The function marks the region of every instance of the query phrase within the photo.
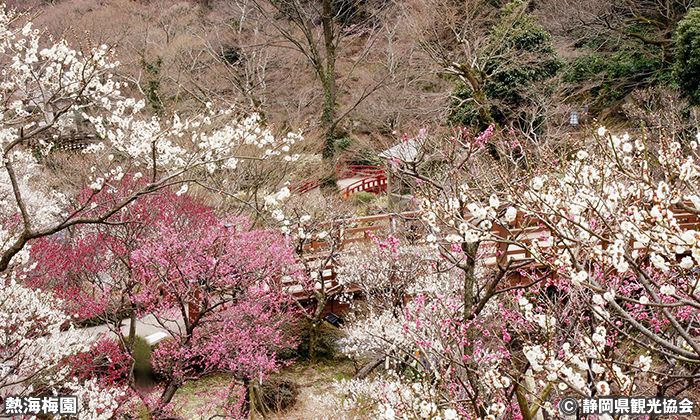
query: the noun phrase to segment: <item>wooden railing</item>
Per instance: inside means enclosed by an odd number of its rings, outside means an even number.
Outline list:
[[[320,186],[322,179],[318,178],[309,178],[301,182],[290,187],[290,192],[299,194],[303,194],[311,190]]]
[[[393,213],[336,220],[332,222],[337,225],[361,225],[343,229],[343,239],[339,245],[341,249],[350,244],[370,241],[370,235],[385,233],[405,238],[410,241],[416,241],[421,234],[418,212],[406,212],[402,213]],[[304,254],[304,260],[311,262],[326,259],[329,255],[326,250],[330,243],[323,241],[312,241],[304,246],[304,250],[309,252]],[[330,295],[334,294],[339,285],[335,280],[337,273],[335,260],[330,259],[327,265],[321,269],[324,284]],[[292,295],[299,300],[310,300],[309,293],[296,285],[289,282],[286,286]],[[319,283],[317,288],[321,288]]]
[[[375,181],[362,182],[365,180],[358,181],[342,191],[341,194],[345,199],[357,191],[379,192],[386,192],[386,175],[383,167],[379,166],[354,165],[348,166],[336,166],[337,179],[343,179],[359,177],[365,178],[369,177]],[[320,186],[322,182],[322,178],[312,177],[304,180],[290,187],[292,193],[302,194]],[[375,188],[376,180],[383,179],[383,187]],[[348,192],[352,186],[352,192]]]
[[[543,238],[552,238],[551,232],[546,228],[538,226],[531,226],[517,227],[527,223],[520,213],[511,228],[511,233],[517,233],[516,241],[522,245],[501,243],[498,248],[498,255],[489,256],[484,260],[487,266],[495,267],[498,261],[505,255],[505,261],[523,262],[533,257],[527,248],[533,246],[533,241],[539,241]],[[700,229],[700,216],[681,209],[674,209],[674,216],[681,231],[696,230]],[[510,286],[532,282],[531,276],[521,272],[514,271],[507,276],[506,284]],[[549,271],[548,267],[544,264],[534,261],[525,268],[531,274],[536,272],[538,276],[543,275]],[[555,243],[550,239],[547,244],[541,242],[540,246],[543,250],[558,251],[564,251],[565,245],[560,242]],[[629,244],[630,251],[641,251],[648,247],[632,238]],[[502,238],[507,238],[508,233],[505,228],[494,226],[492,232]],[[556,272],[552,272],[548,275],[553,278],[557,277]],[[678,255],[679,261],[682,256]],[[607,247],[603,243],[603,248]]]
[[[347,166],[338,166],[337,169],[338,179],[341,179],[359,177],[385,175],[384,167],[378,166],[355,165],[351,165]]]
[[[412,242],[419,240],[426,234],[418,212],[406,212],[353,218],[336,221],[348,225],[362,225],[345,229],[341,247],[358,242],[366,242],[370,240],[370,234],[379,235],[383,233],[389,233]],[[516,241],[523,245],[501,243],[498,247],[499,254],[486,257],[484,262],[489,266],[494,267],[505,251],[505,260],[524,261],[532,257],[526,248],[531,246],[533,241],[552,236],[548,230],[525,219],[519,214],[515,221],[509,226],[510,232],[502,226],[494,225],[491,229],[491,233],[501,238],[507,239],[512,234],[517,234]],[[681,230],[700,229],[700,216],[679,209],[674,215]],[[331,260],[323,271],[323,280],[331,296],[337,288],[335,261]],[[328,255],[323,249],[328,247],[328,243],[321,241],[315,241],[305,245],[305,250],[312,251],[306,257],[317,259]],[[504,281],[504,286],[510,286],[527,283],[531,281],[530,277],[514,271]],[[542,265],[534,262],[525,269],[543,273],[547,269]],[[293,294],[298,300],[309,300],[309,294],[299,291]],[[632,249],[639,250],[645,248],[641,243],[634,241],[630,244]],[[564,248],[560,244],[549,244],[556,247]],[[533,226],[526,226],[531,222]]]
[[[384,231],[399,237],[408,237],[409,242],[417,240],[420,235],[420,224],[418,212],[404,212],[402,213],[390,213],[336,220],[332,224],[341,225],[363,225],[344,229],[344,233],[341,248],[348,244],[359,242],[366,242],[370,239],[369,234],[375,234]],[[308,249],[321,250],[327,247],[328,243],[324,241],[313,241],[305,245],[304,249]]]
[[[368,178],[364,178],[346,187],[341,193],[341,198],[349,198],[353,194],[357,192],[381,193],[387,191],[387,178],[383,175],[379,175],[377,176]]]

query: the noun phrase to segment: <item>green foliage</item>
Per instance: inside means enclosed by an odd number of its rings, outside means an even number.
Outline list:
[[[328,359],[334,359],[337,354],[335,342],[343,335],[338,328],[332,326],[324,321],[320,328],[316,351],[316,355],[319,360]],[[302,360],[307,360],[309,357],[309,343],[310,338],[308,328],[302,328],[298,334],[299,343],[296,349],[296,357]]]
[[[375,150],[368,148],[363,148],[358,150],[352,154],[349,159],[348,165],[373,166],[380,166],[383,164],[383,160],[377,156],[377,152]]]
[[[354,141],[353,139],[346,137],[342,137],[344,138],[338,138],[334,139],[334,147],[336,152],[342,152],[346,150],[353,145]]]
[[[601,107],[609,107],[612,103],[625,97],[639,86],[645,86],[652,85],[658,81],[668,77],[664,72],[663,62],[660,48],[651,46],[644,50],[636,48],[626,47],[619,51],[610,53],[594,52],[573,59],[569,64],[563,78],[564,82],[578,85],[588,82],[592,82],[597,85],[589,91],[595,103]]]
[[[240,60],[240,48],[234,46],[226,47],[223,52],[222,56],[225,61],[231,65],[237,64]]]
[[[145,339],[137,335],[134,345],[133,353],[134,363],[134,378],[138,384],[147,385],[153,382],[155,376],[152,364],[152,351],[151,347]]]
[[[369,203],[378,197],[376,196],[378,195],[363,191],[358,191],[352,195],[352,199],[354,200],[356,204],[364,204]]]
[[[700,104],[700,8],[692,8],[682,20],[678,24],[675,40],[676,44],[674,72],[674,77],[684,94],[688,96],[691,104],[695,105]]]
[[[552,78],[562,66],[554,48],[551,35],[544,27],[537,22],[537,18],[525,13],[526,4],[521,0],[517,0],[508,4],[504,7],[500,21],[490,32],[490,42],[494,45],[495,51],[487,51],[493,58],[485,66],[485,73],[489,75],[484,84],[484,91],[491,104],[492,117],[496,122],[504,124],[518,118],[519,110],[532,102],[531,93],[534,86]],[[463,125],[476,125],[480,122],[476,104],[471,100],[473,93],[471,88],[463,83],[459,83],[454,93],[453,109],[449,117],[450,122]]]
[[[473,94],[472,89],[466,84],[462,82],[458,82],[457,86],[453,94],[453,99],[451,105],[451,110],[447,120],[453,124],[468,126],[474,126],[479,125],[479,117],[478,110],[471,98]]]
[[[156,113],[160,113],[163,111],[164,107],[159,94],[160,88],[160,75],[163,62],[162,58],[158,57],[155,61],[151,62],[147,61],[144,59],[141,60],[141,66],[148,73],[147,85],[145,92],[149,104]]]

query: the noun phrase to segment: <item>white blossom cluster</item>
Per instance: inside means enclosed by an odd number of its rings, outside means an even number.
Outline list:
[[[607,304],[627,293],[616,290],[617,284],[604,282],[588,270],[614,268],[614,274],[623,278],[638,274],[648,266],[659,274],[638,301],[642,304],[662,302],[669,305],[674,299],[690,303],[698,298],[698,276],[692,274],[700,264],[700,232],[681,225],[680,214],[700,213],[700,158],[694,149],[684,148],[678,141],[663,137],[657,146],[649,147],[646,139],[633,139],[628,135],[616,136],[601,128],[597,144],[590,145],[551,167],[544,166],[518,184],[504,178],[502,191],[484,189],[475,192],[474,186],[465,184],[455,190],[453,196],[423,190],[420,203],[424,220],[431,226],[433,233],[427,237],[427,242],[459,245],[466,242],[509,242],[511,247],[525,251],[540,264],[556,271],[559,276],[567,277],[574,286],[590,288],[594,291],[593,302],[595,315],[610,320],[610,308],[620,312],[619,306]],[[495,224],[509,233],[504,237],[491,229]],[[523,225],[512,225],[521,213]],[[693,358],[700,358],[696,345]],[[450,181],[456,184],[460,182],[458,178]]]
[[[518,214],[517,208],[513,206],[507,206],[504,212],[500,212],[502,204],[497,194],[491,194],[486,202],[473,201],[473,197],[469,192],[469,187],[465,184],[458,188],[457,197],[443,200],[423,199],[419,202],[422,218],[430,227],[433,232],[426,237],[426,242],[437,246],[439,237],[448,244],[459,244],[463,242],[472,243],[495,239],[491,229],[496,224],[507,226],[514,222]]]
[[[232,172],[240,168],[242,162],[262,161],[291,162],[299,157],[292,153],[292,146],[302,139],[301,133],[291,132],[278,139],[265,127],[256,113],[241,118],[233,108],[220,110],[211,103],[202,113],[185,118],[175,114],[169,117],[145,117],[142,111],[146,104],[143,99],[126,98],[121,94],[126,84],[115,80],[112,71],[120,64],[107,46],[90,44],[79,51],[71,48],[65,40],[56,40],[33,28],[30,16],[1,9],[0,14],[0,55],[4,56],[1,64],[0,151],[4,164],[0,176],[0,214],[7,223],[0,227],[1,250],[4,255],[13,246],[22,246],[17,230],[32,234],[60,226],[74,210],[78,219],[86,213],[97,214],[101,210],[91,198],[76,199],[77,191],[86,185],[95,193],[116,193],[115,184],[124,179],[139,179],[146,174],[157,182],[174,181],[186,173],[197,173],[201,178],[216,171]],[[57,146],[79,140],[83,155],[71,154],[67,170],[51,171],[46,163]],[[88,174],[76,173],[83,167],[91,169]]]
[[[92,420],[111,420],[115,418],[121,413],[121,409],[128,394],[126,389],[113,386],[106,388],[100,385],[97,379],[92,379],[83,383],[73,382],[67,382],[64,386],[72,391],[72,395],[76,395],[80,402],[80,406],[79,410],[81,419]]]
[[[566,394],[570,388],[580,395],[610,395],[613,389],[620,395],[633,395],[636,388],[635,380],[640,374],[649,370],[652,358],[641,355],[634,369],[629,367],[628,362],[611,359],[606,349],[609,344],[610,334],[604,325],[598,325],[592,333],[580,329],[576,338],[563,341],[557,336],[556,319],[546,310],[535,313],[533,304],[524,296],[518,299],[519,313],[527,320],[539,326],[546,336],[539,335],[540,343],[530,342],[523,347],[523,353],[532,368],[529,374],[533,382],[538,378],[540,390],[549,384],[556,387],[561,392]],[[597,295],[600,300],[604,297]]]
[[[342,241],[344,234],[344,227],[342,223],[323,223],[327,220],[319,221],[318,214],[312,215],[314,211],[311,206],[297,206],[291,205],[291,208],[286,205],[292,195],[289,185],[286,185],[277,192],[266,195],[264,199],[265,207],[280,228],[281,232],[288,236],[297,243],[302,242],[308,243],[312,241]]]
[[[496,169],[480,178],[459,163],[445,160],[449,169],[425,182],[421,174],[415,174],[422,217],[432,230],[425,241],[439,249],[445,258],[457,265],[470,263],[472,244],[480,243],[472,269],[477,284],[485,273],[479,271],[479,261],[491,260],[492,267],[504,251],[526,258],[527,264],[519,270],[519,281],[543,282],[542,273],[549,273],[547,281],[532,288],[550,287],[572,299],[565,319],[522,296],[508,315],[508,326],[516,319],[523,324],[516,327],[519,338],[525,342],[521,352],[532,368],[525,376],[531,397],[542,391],[562,395],[632,395],[640,377],[651,370],[655,351],[672,358],[700,361],[700,342],[697,331],[686,328],[697,316],[700,252],[700,232],[693,226],[700,211],[700,161],[696,142],[681,144],[672,137],[661,136],[657,142],[614,135],[601,128],[594,143],[554,160],[526,170]],[[435,311],[436,316],[407,318],[422,304],[422,313],[429,313],[434,296],[419,301],[413,296],[404,317],[395,315],[403,329],[395,332],[385,325],[373,324],[365,329],[351,324],[346,328],[362,338],[352,350],[361,352],[361,344],[378,351],[384,342],[421,343],[425,348],[440,349],[438,336],[426,333],[438,323],[449,323],[449,313]],[[471,366],[479,366],[480,378],[491,388],[510,379],[503,366],[489,365],[483,358]],[[634,341],[633,345],[650,352],[637,358],[618,354],[621,340]],[[499,310],[483,311],[484,318],[499,316]],[[390,319],[372,311],[371,316],[385,323]],[[544,305],[559,305],[559,298],[549,298]],[[401,339],[381,335],[385,330],[397,334]],[[540,406],[549,412],[553,404],[544,401]],[[378,338],[374,347],[370,345],[373,332]],[[474,289],[480,300],[485,289]],[[509,341],[511,333],[504,331],[504,341]],[[454,351],[453,347],[443,345],[443,351]],[[420,357],[433,361],[424,351]]]
[[[453,316],[455,307],[458,303],[455,296],[455,279],[452,274],[436,272],[431,266],[439,257],[432,249],[422,246],[401,246],[396,249],[394,256],[390,248],[378,253],[362,248],[347,257],[338,271],[337,281],[349,289],[363,291],[367,297],[360,311],[349,315],[346,330],[348,344],[343,350],[350,356],[359,357],[373,353],[389,355],[401,360],[402,353],[415,351],[415,341],[431,342],[433,347],[424,350],[440,353],[444,350],[439,329],[430,328],[431,322]],[[430,311],[424,311],[419,308],[430,307]]]
[[[600,326],[591,338],[584,336],[582,345],[575,349],[568,341],[563,344],[559,355],[543,345],[526,345],[523,351],[534,372],[545,379],[540,379],[542,388],[546,381],[557,385],[558,389],[563,392],[570,388],[574,389],[577,393],[591,396],[595,388],[598,395],[609,395],[611,391],[611,384],[615,384],[618,393],[622,395],[632,395],[636,387],[634,383],[635,372],[629,371],[623,371],[623,367],[601,356],[605,338],[605,328]],[[587,379],[589,375],[600,378],[590,387]]]
[[[345,382],[342,389],[346,406],[353,407],[368,399],[373,402],[378,418],[440,419],[461,418],[453,405],[455,395],[451,395],[446,384],[441,385],[425,380],[408,379],[393,370],[406,362],[421,375],[438,375],[444,381],[465,374],[462,347],[465,336],[457,320],[461,317],[460,284],[456,271],[441,272],[438,268],[440,259],[437,253],[428,246],[398,246],[394,248],[384,245],[374,252],[364,249],[348,258],[338,276],[338,282],[363,290],[366,300],[356,305],[358,310],[348,315],[343,329],[346,335],[342,349],[347,356],[364,360],[380,357],[385,357],[384,369],[371,380]],[[490,420],[498,418],[506,411],[502,396],[512,382],[505,368],[498,362],[503,358],[482,342],[478,347],[473,360],[480,374],[480,384]],[[485,318],[497,315],[498,308],[495,303],[484,309]]]
[[[15,171],[19,181],[19,189],[28,213],[32,215],[38,228],[42,228],[56,221],[68,203],[67,198],[61,191],[54,189],[36,188],[43,183],[41,172],[37,171],[33,157],[23,155],[23,165],[17,165]],[[0,219],[9,220],[17,213],[17,203],[8,174],[4,171],[0,171]],[[0,232],[0,250],[5,240]],[[19,158],[19,154],[15,154],[15,161]]]
[[[453,196],[428,195],[419,201],[424,220],[431,226],[433,233],[426,240],[435,243],[439,237],[448,243],[474,242],[495,239],[489,229],[495,224],[506,226],[514,222],[519,211],[525,215],[535,215],[549,226],[549,236],[543,240],[521,239],[535,257],[557,268],[566,270],[576,283],[581,283],[582,277],[570,252],[560,252],[563,246],[576,242],[586,249],[586,257],[615,267],[622,275],[630,269],[625,254],[626,244],[633,240],[637,248],[646,248],[654,267],[666,273],[676,264],[674,256],[688,252],[692,255],[683,259],[681,268],[689,270],[700,262],[700,234],[693,230],[684,231],[679,228],[677,203],[688,203],[700,210],[700,190],[697,183],[699,174],[698,156],[685,154],[679,142],[670,141],[662,144],[658,151],[658,160],[664,165],[666,179],[682,180],[669,185],[668,181],[652,178],[648,160],[648,149],[644,140],[633,140],[627,135],[620,137],[612,135],[601,139],[600,154],[594,158],[585,150],[581,150],[554,173],[533,175],[524,189],[512,184],[510,190],[491,194],[488,199],[474,200],[474,194],[466,184],[459,187]],[[601,223],[607,224],[604,242],[598,230]],[[500,194],[512,205],[501,208]]]
[[[144,119],[137,113],[144,103],[128,100],[119,102],[108,117],[85,115],[96,128],[99,135],[106,140],[111,148],[123,153],[146,167],[152,167],[155,147],[155,164],[160,168],[172,172],[202,165],[211,173],[221,169],[235,170],[243,159],[279,159],[287,162],[296,160],[299,156],[290,154],[290,147],[303,138],[301,134],[291,132],[281,139],[276,139],[269,128],[261,126],[259,114],[253,114],[244,118],[235,118],[233,108],[217,111],[211,108],[204,114],[182,120],[177,114],[167,121],[154,117],[149,120]],[[98,142],[85,148],[84,153],[99,153],[106,149],[105,142]],[[217,120],[223,121],[223,126],[219,127],[214,126]],[[189,144],[183,139],[190,139]]]
[[[548,315],[543,313],[537,313],[533,312],[533,305],[526,297],[521,297],[518,302],[520,308],[520,312],[524,318],[534,324],[539,326],[544,333],[549,333],[556,328],[557,324],[556,317],[552,315]]]
[[[408,383],[396,377],[390,377],[379,380],[364,379],[342,380],[335,383],[335,392],[343,393],[344,397],[342,404],[342,410],[348,412],[367,406],[367,401],[371,402],[371,417],[383,420],[396,420],[400,419],[413,420],[456,420],[465,418],[453,408],[444,405],[440,405],[438,396],[433,388],[421,382]]]
[[[693,258],[684,258],[682,268],[686,270],[698,264],[700,252],[696,246],[697,231],[680,229],[676,214],[680,213],[676,203],[700,203],[697,193],[697,158],[693,156],[682,156],[680,143],[673,141],[661,144],[657,158],[665,165],[666,179],[677,177],[685,182],[671,184],[651,177],[645,142],[641,140],[632,141],[628,135],[620,137],[612,135],[601,140],[608,140],[601,152],[605,158],[592,158],[586,153],[580,153],[561,170],[561,176],[533,177],[530,189],[521,193],[517,199],[523,212],[533,214],[548,214],[554,231],[559,238],[584,245],[588,257],[608,266],[613,266],[622,275],[630,269],[627,257],[640,255],[631,251],[626,254],[627,244],[632,241],[637,249],[646,249],[653,265],[662,272],[668,272],[675,263],[675,256],[690,251]],[[566,252],[552,252],[559,267],[565,267],[577,273],[574,262]],[[605,223],[605,241],[601,241],[600,223]]]
[[[12,275],[11,279],[0,278],[1,289],[0,296],[0,363],[5,369],[5,375],[0,375],[0,388],[16,385],[29,378],[45,375],[49,375],[52,384],[59,384],[66,379],[67,371],[57,369],[57,365],[64,357],[90,350],[94,339],[82,332],[71,327],[63,332],[61,328],[70,323],[71,318],[62,311],[55,297],[43,291],[30,289],[19,284]],[[21,387],[22,392],[31,393],[31,388]]]

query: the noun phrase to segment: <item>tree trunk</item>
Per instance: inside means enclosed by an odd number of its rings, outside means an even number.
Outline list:
[[[322,321],[312,320],[314,321],[310,321],[309,328],[309,358],[312,362],[316,362],[318,358],[317,349],[320,336],[320,328],[322,324]]]
[[[476,256],[479,245],[479,242],[465,242],[461,245],[466,258],[465,263],[460,266],[464,274],[463,293],[462,297],[464,306],[463,309],[463,316],[465,321],[471,319],[473,306],[474,306],[474,296],[475,268]]]
[[[358,379],[363,379],[367,377],[371,372],[379,366],[386,360],[386,356],[380,356],[371,361],[364,366],[354,377]]]
[[[180,387],[181,384],[175,380],[171,380],[166,387],[158,401],[158,406],[152,413],[152,418],[155,420],[161,420],[167,418],[164,411],[164,407],[168,405],[172,400],[177,391]]]
[[[136,323],[137,319],[136,312],[136,305],[132,303],[130,313],[130,322],[128,340],[128,347],[129,352],[133,352],[134,345],[136,338]]]
[[[323,106],[322,117],[322,126],[324,130],[325,142],[324,148],[322,154],[323,159],[331,159],[335,154],[335,137],[334,122],[335,100],[329,90],[326,94]]]
[[[464,275],[463,289],[462,293],[463,307],[463,318],[465,323],[472,318],[474,302],[475,264],[479,242],[463,242],[462,249],[466,258],[464,263],[459,266]],[[486,411],[479,398],[482,378],[474,373],[479,371],[479,367],[474,358],[474,341],[479,333],[472,324],[467,328],[466,335],[466,343],[463,347],[463,354],[469,357],[466,363],[467,369],[467,378],[474,394],[472,401],[475,411],[482,417],[486,416]]]
[[[337,97],[337,89],[335,77],[335,64],[336,60],[335,39],[333,32],[333,21],[331,5],[331,0],[322,0],[322,17],[321,15],[323,30],[325,54],[325,65],[323,81],[325,91],[324,102],[322,112],[322,123],[325,133],[325,146],[323,152],[323,159],[331,159],[335,153],[335,112]]]
[[[489,101],[485,93],[482,88],[473,92],[473,98],[476,104],[479,117],[481,123],[485,126],[489,126],[494,122],[491,110]]]
[[[480,121],[485,126],[490,126],[494,121],[491,111],[490,102],[484,90],[484,86],[485,82],[484,77],[480,72],[464,64],[457,63],[453,63],[451,67],[447,70],[451,73],[455,74],[466,84],[472,89],[472,98],[474,101],[476,106]]]

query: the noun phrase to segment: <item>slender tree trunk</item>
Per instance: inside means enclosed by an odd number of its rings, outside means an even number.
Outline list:
[[[484,126],[489,126],[494,122],[489,101],[482,87],[479,91],[474,91],[473,98],[476,103],[478,113],[480,121]]]
[[[463,304],[463,318],[465,323],[472,318],[475,301],[474,296],[475,272],[475,267],[477,252],[479,246],[479,242],[463,242],[462,249],[466,258],[464,263],[460,265],[464,276],[462,296]],[[482,417],[487,415],[483,405],[479,400],[480,388],[482,378],[477,374],[479,367],[474,358],[474,342],[479,332],[471,324],[466,331],[466,343],[463,347],[463,354],[469,358],[465,363],[467,368],[466,372],[474,397],[472,401],[475,411]]]
[[[180,388],[181,384],[180,382],[173,379],[167,385],[160,397],[158,403],[158,407],[153,411],[152,416],[154,420],[159,420],[163,418],[167,418],[163,408],[171,402],[177,391]]]
[[[314,320],[310,321],[309,328],[309,358],[312,362],[316,362],[318,358],[318,344],[320,337],[320,326],[322,325],[322,321]]]
[[[335,76],[335,64],[336,60],[335,39],[333,32],[333,20],[331,6],[331,0],[322,0],[322,21],[324,41],[324,45],[326,56],[324,72],[324,84],[325,94],[322,112],[322,123],[325,133],[325,146],[323,152],[323,159],[331,159],[335,153],[335,111],[337,99],[337,88]]]
[[[463,316],[465,321],[471,318],[474,304],[475,263],[477,251],[479,246],[479,242],[464,242],[462,245],[462,249],[466,257],[465,262],[459,267],[462,269],[464,277],[462,298],[464,306],[463,309]]]
[[[130,353],[133,351],[134,345],[136,338],[136,323],[137,319],[136,312],[136,307],[132,302],[131,307],[129,333],[127,341],[128,343]]]
[[[480,74],[480,72],[466,65],[461,64],[453,66],[451,73],[458,75],[463,82],[469,85],[472,91],[472,98],[474,101],[476,106],[480,121],[483,125],[487,126],[493,123],[493,117],[491,111],[490,102],[484,90],[484,76]]]

